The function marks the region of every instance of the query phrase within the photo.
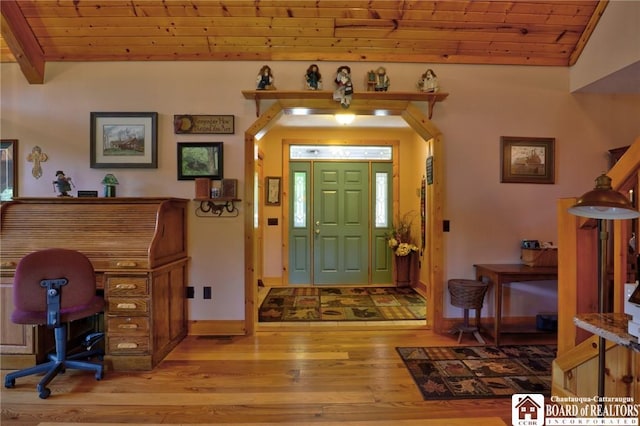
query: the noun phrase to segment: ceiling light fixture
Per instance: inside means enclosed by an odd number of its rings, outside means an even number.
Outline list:
[[[335,114],[335,118],[338,123],[342,125],[348,125],[352,123],[355,119],[355,114]]]

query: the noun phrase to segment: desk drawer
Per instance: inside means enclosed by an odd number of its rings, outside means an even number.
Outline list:
[[[107,353],[114,355],[123,354],[138,354],[147,353],[149,350],[149,336],[109,336],[107,339]]]
[[[136,314],[147,314],[149,311],[149,301],[145,298],[123,297],[108,297],[108,311],[109,315],[117,314],[123,314],[127,315]]]
[[[109,296],[141,296],[149,294],[148,287],[148,281],[147,277],[116,276],[111,276],[106,279],[106,291]]]
[[[148,335],[150,330],[148,317],[134,316],[129,316],[125,317],[107,317],[107,330],[110,335]]]

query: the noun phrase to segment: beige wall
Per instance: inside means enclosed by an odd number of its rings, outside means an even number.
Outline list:
[[[451,221],[451,232],[445,235],[446,262],[444,276],[448,278],[472,278],[474,263],[519,262],[519,239],[558,240],[555,212],[557,198],[576,196],[592,188],[595,177],[607,168],[607,150],[631,143],[640,133],[640,96],[569,94],[569,71],[565,68],[408,64],[386,64],[393,91],[413,91],[419,75],[431,66],[437,73],[443,90],[450,93],[449,98],[435,106],[433,121],[445,136],[445,217]],[[176,180],[176,141],[224,141],[224,177],[239,179],[240,195],[244,189],[244,131],[256,120],[255,103],[242,97],[241,90],[252,89],[261,62],[106,62],[102,63],[47,63],[45,85],[28,85],[16,64],[0,64],[1,92],[0,137],[20,140],[19,191],[22,196],[52,196],[52,176],[59,168],[72,177],[78,189],[99,189],[103,174],[113,172],[119,180],[118,196],[170,196],[193,198],[194,182]],[[196,298],[190,302],[190,319],[242,320],[244,311],[243,219],[245,211],[235,218],[207,218],[189,216],[190,284],[196,287]],[[90,169],[89,164],[89,113],[93,111],[155,111],[159,113],[158,169]],[[556,185],[500,184],[499,143],[501,135],[556,137]],[[235,114],[235,135],[174,135],[172,124],[173,114]],[[278,89],[302,90],[302,78],[307,62],[272,62]],[[43,165],[44,175],[39,181],[33,178],[25,155],[37,144],[50,156]],[[351,65],[357,91],[362,90],[365,72],[378,64],[356,63]],[[320,63],[327,85],[339,63]],[[203,285],[213,286],[213,300],[201,300]],[[73,224],[73,219],[57,225],[62,231]]]

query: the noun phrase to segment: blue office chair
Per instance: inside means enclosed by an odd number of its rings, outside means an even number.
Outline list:
[[[67,328],[69,322],[89,317],[100,313],[104,306],[104,299],[96,295],[96,281],[93,267],[86,256],[76,251],[56,248],[33,252],[24,257],[17,266],[13,286],[14,310],[10,319],[16,324],[35,325],[44,325],[55,330],[55,353],[48,355],[49,361],[32,367],[7,374],[5,381],[5,388],[14,388],[16,379],[24,376],[45,373],[37,387],[40,398],[46,399],[51,393],[47,385],[60,373],[64,373],[67,368],[94,371],[96,380],[101,380],[103,375],[102,360],[104,353],[101,349],[93,346],[103,337],[103,333],[92,333],[85,337],[84,349],[80,353],[67,354]],[[96,356],[101,362],[88,361]]]

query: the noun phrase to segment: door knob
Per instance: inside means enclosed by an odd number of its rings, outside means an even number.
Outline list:
[[[315,234],[319,235],[320,233],[320,229],[315,228],[317,229],[315,229]]]
[[[316,226],[320,226],[320,221],[316,221]]]

